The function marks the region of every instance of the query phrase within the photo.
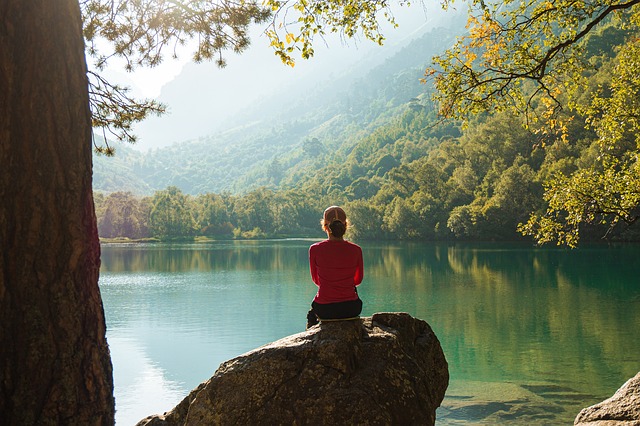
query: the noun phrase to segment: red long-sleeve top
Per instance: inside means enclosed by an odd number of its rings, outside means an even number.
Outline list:
[[[361,248],[356,244],[346,241],[338,241],[326,240],[311,245],[309,252],[310,269],[312,280],[318,287],[318,291],[314,299],[315,302],[323,304],[354,300],[358,298],[355,287],[363,281],[364,272]]]

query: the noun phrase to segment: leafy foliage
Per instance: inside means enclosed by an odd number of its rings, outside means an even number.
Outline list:
[[[193,209],[191,205],[191,198],[183,194],[179,188],[175,187],[169,187],[165,190],[156,192],[151,202],[152,207],[149,216],[149,224],[151,233],[159,238],[168,239],[186,237],[193,235],[195,226],[193,215]]]
[[[427,76],[434,76],[442,115],[462,118],[477,112],[503,110],[510,108],[527,115],[527,124],[552,117],[562,105],[562,95],[569,89],[575,91],[583,82],[582,78],[584,71],[592,68],[585,55],[585,41],[596,26],[606,24],[614,12],[618,11],[617,23],[624,25],[632,23],[637,13],[634,7],[639,1],[621,2],[602,0],[576,2],[572,0],[553,2],[538,0],[519,2],[509,0],[505,2],[488,3],[474,0],[470,6],[468,25],[469,35],[460,37],[455,45],[444,54],[434,58],[437,68],[427,69]],[[529,114],[537,114],[539,104],[543,107],[541,113],[529,118]],[[526,82],[534,82],[533,88]]]
[[[313,45],[316,37],[322,37],[329,33],[338,33],[343,37],[352,38],[361,33],[364,37],[381,45],[385,41],[380,29],[380,15],[393,26],[397,26],[394,19],[390,3],[386,0],[360,1],[336,0],[331,1],[321,0],[266,0],[266,5],[270,7],[275,16],[269,28],[266,32],[276,53],[286,65],[294,66],[295,62],[294,53],[299,50],[302,59],[310,59],[314,54]],[[402,6],[410,3],[404,0],[397,3]]]
[[[96,205],[96,213],[99,218],[98,223],[99,232],[102,237],[108,238],[112,238],[124,236],[136,239],[147,237],[150,233],[149,226],[149,221],[151,209],[151,204],[149,198],[145,198],[139,199],[129,192],[115,192],[106,196],[98,196],[95,201]]]
[[[470,7],[468,33],[444,54],[435,58],[437,67],[428,69],[426,75],[435,82],[441,115],[463,118],[480,112],[513,111],[526,117],[525,126],[533,128],[542,137],[541,142],[552,144],[558,136],[566,144],[572,133],[569,128],[573,119],[597,133],[600,142],[595,146],[597,161],[582,165],[568,174],[559,171],[547,182],[545,198],[548,204],[545,214],[534,214],[521,230],[541,243],[555,241],[573,246],[578,243],[583,225],[598,224],[614,227],[621,221],[631,224],[637,219],[640,201],[637,195],[639,178],[637,165],[638,157],[638,85],[640,77],[637,65],[640,54],[637,37],[640,20],[639,1],[584,0],[551,2],[536,0],[523,2],[487,3],[475,0]]]

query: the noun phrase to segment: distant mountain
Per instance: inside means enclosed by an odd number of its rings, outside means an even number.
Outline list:
[[[383,47],[369,41],[350,40],[346,42],[336,35],[330,34],[325,41],[319,38],[315,42],[315,56],[310,60],[298,60],[294,69],[283,65],[274,54],[261,30],[256,28],[252,37],[252,46],[240,55],[229,53],[226,57],[228,64],[223,70],[210,62],[185,65],[182,72],[162,88],[158,100],[168,105],[168,113],[160,117],[151,117],[135,127],[139,137],[139,145],[145,149],[161,147],[221,131],[258,119],[268,119],[275,113],[285,110],[301,96],[327,84],[334,84],[337,80],[349,81],[343,77],[362,75],[381,63],[409,42],[435,26],[449,26],[438,22],[449,22],[455,15],[438,7],[424,11],[419,5],[399,8],[395,16],[400,27],[392,29],[384,25],[384,33],[388,38]],[[256,105],[269,106],[269,109],[257,109]]]
[[[423,101],[429,88],[418,83],[432,57],[451,44],[462,27],[460,21],[454,19],[447,28],[432,29],[401,48],[392,56],[367,71],[357,65],[331,79],[305,86],[285,85],[276,95],[261,98],[226,120],[228,129],[142,153],[127,147],[118,147],[116,158],[94,157],[94,189],[106,192],[127,191],[140,195],[175,185],[187,193],[222,192],[242,193],[258,186],[294,185],[296,181],[295,175],[311,173],[321,167],[324,156],[346,156],[357,144],[359,140],[400,115],[418,100]],[[215,117],[223,112],[205,111]],[[254,78],[260,79],[260,71],[256,68]]]

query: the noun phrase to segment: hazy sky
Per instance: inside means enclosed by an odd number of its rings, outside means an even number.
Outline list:
[[[113,63],[106,72],[107,78],[132,87],[132,93],[138,96],[157,99],[168,105],[168,113],[160,117],[152,117],[134,127],[140,141],[133,148],[145,150],[151,147],[158,147],[210,134],[223,127],[233,115],[254,102],[278,91],[287,90],[298,82],[316,82],[333,78],[354,66],[366,58],[382,61],[396,50],[397,46],[405,44],[435,25],[444,13],[436,3],[425,11],[419,3],[409,7],[401,8],[394,12],[400,28],[383,30],[387,40],[383,48],[367,40],[349,41],[346,45],[337,38],[331,39],[326,47],[320,39],[314,47],[316,54],[311,60],[298,59],[294,68],[283,65],[273,53],[265,36],[260,35],[261,30],[256,27],[251,47],[239,56],[231,52],[226,55],[228,66],[222,70],[213,63],[192,64],[189,51],[181,52],[177,60],[168,58],[160,65],[152,69],[138,69],[130,73],[124,72],[121,64]]]

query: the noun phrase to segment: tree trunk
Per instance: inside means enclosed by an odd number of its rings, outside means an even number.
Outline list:
[[[84,425],[113,424],[114,412],[112,369],[105,333],[105,321],[98,285],[100,254],[92,194],[91,126],[81,22],[78,0],[1,0],[0,5],[0,397],[0,423],[10,425],[80,424]]]

